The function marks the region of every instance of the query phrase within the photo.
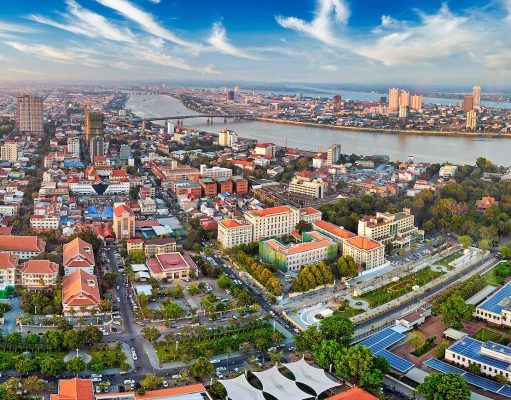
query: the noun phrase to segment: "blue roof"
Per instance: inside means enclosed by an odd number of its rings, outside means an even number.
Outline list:
[[[113,218],[113,210],[111,206],[103,206],[103,211],[102,213],[97,210],[96,206],[90,205],[92,206],[88,206],[88,216],[91,218]]]
[[[392,353],[387,350],[382,350],[374,354],[377,356],[381,356],[387,360],[392,368],[402,373],[406,373],[414,367],[413,363],[398,356]]]
[[[489,311],[495,313],[500,314],[503,308],[509,303],[511,295],[511,282],[509,282],[491,296],[477,307],[478,308]]]
[[[481,347],[483,346],[483,342],[477,340],[469,337],[465,337],[448,348],[452,351],[465,356],[476,361],[477,362],[505,370],[510,367],[510,363],[496,359],[492,357],[485,355],[481,354]],[[487,344],[490,343],[490,348],[494,346],[501,346],[497,344],[492,342],[486,342],[485,346],[488,347]]]
[[[472,385],[493,393],[496,393],[505,397],[511,398],[511,386],[500,384],[493,380],[482,377],[465,371],[440,360],[431,358],[425,361],[423,364],[437,371],[444,373],[453,373],[462,376],[468,383]]]

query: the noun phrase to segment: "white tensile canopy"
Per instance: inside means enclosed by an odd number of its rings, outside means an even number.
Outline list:
[[[252,372],[259,379],[263,386],[263,391],[268,393],[280,400],[301,400],[314,397],[307,393],[306,393],[297,387],[295,382],[287,378],[280,373],[276,365],[272,368],[261,372]]]
[[[304,358],[303,358],[298,361],[290,363],[281,364],[291,371],[295,377],[296,381],[304,384],[310,387],[319,395],[325,391],[341,385],[327,377],[323,369],[314,367],[306,362]]]
[[[218,380],[226,389],[228,398],[235,400],[241,399],[254,400],[265,400],[264,396],[262,391],[254,387],[249,383],[244,375],[241,375],[235,378],[226,380]]]

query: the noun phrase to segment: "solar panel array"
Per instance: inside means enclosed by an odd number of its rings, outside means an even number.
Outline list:
[[[487,391],[511,398],[511,386],[500,384],[494,381],[465,371],[461,369],[439,360],[431,358],[424,362],[424,365],[443,373],[453,373],[461,376],[470,384]]]
[[[456,343],[449,348],[456,353],[465,356],[478,362],[484,364],[497,368],[504,370],[506,370],[510,367],[510,363],[489,356],[481,353],[482,342],[469,337],[467,337],[462,340]],[[492,342],[487,342],[485,345],[486,348],[501,352],[501,345],[495,344],[493,346]]]
[[[486,310],[499,314],[507,301],[506,301],[511,295],[511,282],[508,283],[500,289],[492,296],[476,307]]]
[[[392,368],[404,374],[414,367],[414,364],[388,351],[387,348],[397,343],[406,337],[404,334],[397,332],[391,328],[386,328],[363,341],[359,344],[369,348],[370,351],[376,356],[381,356],[387,360]]]

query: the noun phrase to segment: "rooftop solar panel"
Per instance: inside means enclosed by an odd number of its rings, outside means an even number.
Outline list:
[[[495,393],[501,389],[503,385],[489,379],[469,373],[467,373],[462,376],[468,383],[481,388]]]
[[[495,293],[495,294],[480,304],[477,308],[479,308],[500,314],[501,310],[509,303],[509,298],[511,295],[511,282],[509,282]]]
[[[440,372],[447,373],[451,373],[455,374],[462,375],[466,372],[465,371],[461,369],[444,362],[437,359],[431,358],[424,362],[424,366],[425,365]]]
[[[386,328],[361,342],[360,345],[367,346],[365,347],[370,347],[378,342],[395,333],[395,331],[390,328]]]
[[[369,347],[370,350],[374,353],[380,351],[389,347],[403,339],[405,335],[395,332],[389,336],[385,337],[385,338]]]
[[[505,370],[510,367],[510,363],[503,361],[497,359],[480,353],[483,343],[477,340],[467,337],[451,346],[449,349],[459,354],[470,358],[478,362],[486,364],[493,367],[498,368]]]
[[[503,385],[501,389],[499,389],[498,394],[511,398],[511,386],[507,385]]]
[[[414,367],[414,364],[386,350],[382,350],[374,355],[381,356],[387,360],[392,368],[402,373],[406,373],[407,372]]]

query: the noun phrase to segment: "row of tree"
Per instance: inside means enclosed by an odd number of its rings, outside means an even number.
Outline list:
[[[321,263],[308,265],[303,267],[298,275],[293,282],[291,288],[291,292],[305,292],[313,289],[319,286],[324,285],[332,284],[334,281],[334,277],[331,270],[330,266],[323,262],[319,262]]]

